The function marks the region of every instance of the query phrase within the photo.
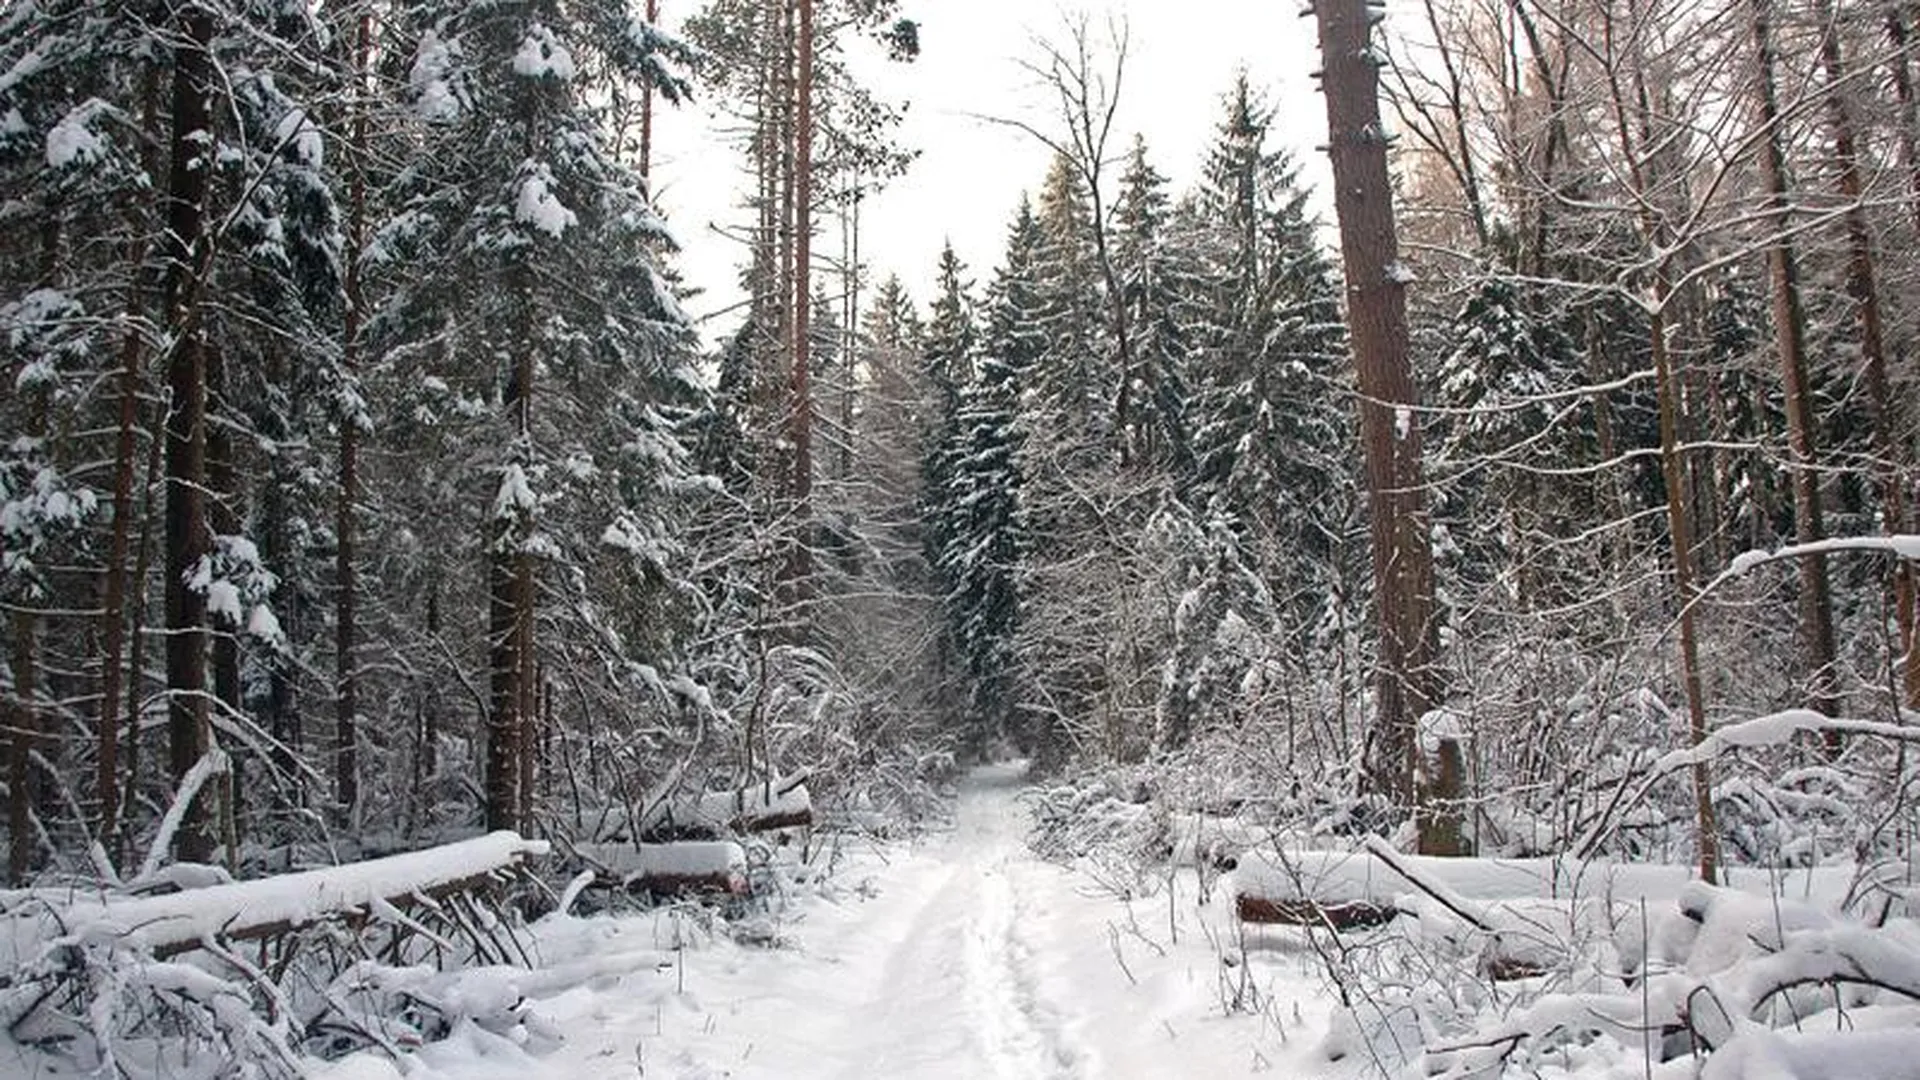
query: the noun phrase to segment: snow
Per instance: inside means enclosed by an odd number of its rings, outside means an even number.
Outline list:
[[[550,168],[543,163],[534,165],[523,178],[518,189],[515,207],[515,219],[555,238],[559,237],[570,227],[577,224],[577,216],[554,195],[551,189],[553,178]]]
[[[369,1052],[315,1070],[322,1080],[569,1080],[642,1076],[750,1080],[1099,1077],[1359,1076],[1360,1069],[1330,1068],[1313,1047],[1329,1006],[1311,953],[1268,940],[1223,964],[1215,945],[1237,939],[1220,897],[1198,905],[1193,875],[1180,875],[1160,894],[1124,899],[1070,868],[1038,862],[1024,848],[1023,770],[1012,764],[979,770],[963,786],[951,832],[911,844],[843,847],[833,854],[835,884],[779,913],[775,948],[737,944],[676,909],[625,917],[549,916],[534,928],[545,969],[514,978],[525,1026],[506,1035],[470,1023],[394,1065]],[[1237,986],[1244,992],[1239,1009],[1227,1009]]]
[[[1412,410],[1406,405],[1395,406],[1395,436],[1397,440],[1404,441],[1408,438],[1412,428]]]
[[[92,121],[109,107],[97,99],[89,99],[63,116],[48,133],[46,139],[46,159],[49,166],[58,169],[95,164],[106,156],[107,143],[91,130]]]
[[[534,23],[528,30],[513,58],[512,65],[516,74],[531,78],[551,77],[564,82],[574,78],[576,69],[573,59],[551,30],[539,23]]]
[[[1920,1080],[1920,1030],[1897,1030],[1862,1032],[1799,1032],[1775,1031],[1756,1026],[1739,1035],[1713,1055],[1699,1075],[1701,1080],[1828,1080],[1838,1075],[1836,1064],[1844,1060],[1846,1080]]]
[[[11,905],[0,938],[0,970],[12,969],[65,942],[111,940],[128,947],[151,949],[212,938],[244,926],[305,925],[328,914],[369,909],[377,900],[427,891],[484,874],[548,852],[548,844],[504,831],[435,848],[345,865],[170,894],[133,898],[56,894],[50,919],[35,905]],[[224,769],[224,759],[210,755],[195,768],[210,775]]]
[[[239,625],[242,621],[242,603],[239,588],[230,581],[222,579],[209,582],[205,588],[206,603],[209,614],[215,617],[217,625]]]
[[[747,864],[744,849],[733,841],[685,841],[665,844],[578,844],[575,849],[582,855],[629,879],[649,877],[696,877],[731,874],[744,871]]]
[[[1392,857],[1426,881],[1436,883],[1455,895],[1475,901],[1545,898],[1604,897],[1615,903],[1675,903],[1695,874],[1691,866],[1580,860],[1569,857],[1518,859],[1450,858],[1396,854]],[[1389,906],[1416,889],[1379,854],[1369,851],[1302,851],[1251,852],[1242,856],[1233,876],[1237,891],[1274,900],[1316,899],[1325,902],[1363,901]],[[1843,897],[1859,871],[1850,866],[1829,866],[1794,873],[1794,884],[1820,896]],[[1728,868],[1723,871],[1728,881],[1755,895],[1770,895],[1780,883],[1778,872],[1763,868]]]
[[[1406,285],[1414,283],[1418,280],[1417,274],[1409,267],[1403,263],[1397,261],[1387,264],[1384,270],[1386,280],[1395,284]]]
[[[276,140],[290,149],[296,161],[310,168],[319,169],[324,167],[324,141],[321,131],[304,110],[296,108],[290,110],[281,117],[276,129]]]
[[[511,520],[534,509],[536,503],[525,472],[518,463],[509,463],[502,471],[501,483],[494,502],[492,516],[494,520]]]
[[[437,31],[429,30],[423,35],[408,79],[414,98],[414,110],[423,120],[444,122],[457,119],[462,109],[460,97],[453,82],[454,54],[450,45]]]
[[[285,639],[281,625],[271,609],[266,604],[255,604],[246,623],[246,632],[251,636],[276,645],[284,643]]]
[[[1805,555],[1852,552],[1887,553],[1902,559],[1920,560],[1920,534],[1892,534],[1875,536],[1834,537],[1803,544],[1787,545],[1772,551],[1761,549],[1748,550],[1735,556],[1726,568],[1708,587],[1709,592],[1725,580],[1750,573],[1761,565],[1777,561],[1795,559]]]
[[[1466,723],[1458,713],[1447,709],[1434,709],[1421,716],[1417,724],[1420,746],[1423,752],[1429,755],[1437,754],[1444,742],[1453,742],[1464,745],[1469,739]]]

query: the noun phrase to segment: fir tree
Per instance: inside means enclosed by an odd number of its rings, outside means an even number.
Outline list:
[[[1045,239],[1029,204],[1023,200],[1010,231],[1006,259],[988,290],[985,321],[973,378],[962,389],[955,419],[956,436],[948,501],[953,510],[940,564],[951,584],[947,600],[954,636],[969,672],[973,743],[1011,732],[1037,758],[1056,763],[1063,749],[1050,731],[1031,731],[1017,725],[1022,682],[1015,644],[1020,621],[1021,566],[1031,545],[1023,494],[1021,397],[1047,347],[1044,328],[1037,317],[1041,303],[1036,272]],[[935,334],[942,329],[945,297],[936,307]]]

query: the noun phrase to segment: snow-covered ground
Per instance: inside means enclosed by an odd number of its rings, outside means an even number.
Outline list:
[[[685,915],[545,919],[536,929],[545,971],[522,975],[494,972],[487,990],[507,1005],[524,992],[521,1024],[469,1024],[396,1064],[383,1055],[362,1054],[322,1069],[326,1080],[616,1080],[620,1078],[963,1078],[1327,1076],[1330,1068],[1314,1051],[1329,1008],[1314,961],[1271,936],[1242,961],[1224,896],[1199,906],[1191,872],[1160,881],[1156,895],[1128,900],[1084,874],[1035,860],[1024,847],[1023,771],[1016,765],[980,769],[962,787],[952,831],[909,845],[870,847],[842,861],[832,888],[798,901],[779,918],[777,945],[749,945],[701,930]]]

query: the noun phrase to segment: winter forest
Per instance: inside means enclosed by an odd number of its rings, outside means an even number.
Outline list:
[[[931,0],[663,0],[389,0],[0,0],[0,836],[0,1076],[461,1080],[606,1077],[1920,1077],[1920,760],[1914,499],[1920,496],[1920,7],[1891,0],[1310,0],[1294,27],[1319,55],[1312,100],[1280,100],[1247,67],[1196,68],[1214,98],[1201,158],[1172,163],[1127,124],[1137,50],[1124,10],[1039,11],[990,63],[1017,63],[1036,107],[998,124],[1051,155],[1006,212],[992,265],[967,265],[951,246],[896,267],[863,254],[862,207],[917,167],[899,101],[870,81],[876,63],[908,73],[961,13]],[[653,200],[666,114],[711,107],[740,198],[713,228],[676,220]],[[682,260],[710,244],[732,252],[738,300],[716,311]],[[1290,146],[1278,119],[1310,114],[1316,145]]]

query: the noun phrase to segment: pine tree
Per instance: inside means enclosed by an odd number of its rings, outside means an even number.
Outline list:
[[[1043,765],[1057,764],[1065,750],[1051,729],[1034,730],[1020,724],[1021,666],[1014,647],[1021,617],[1021,570],[1031,544],[1024,500],[1025,477],[1021,462],[1026,435],[1021,423],[1021,397],[1047,348],[1036,271],[1045,239],[1029,203],[1023,200],[1010,230],[1006,258],[989,288],[974,377],[963,387],[957,409],[949,502],[953,509],[941,565],[951,585],[947,600],[954,636],[970,676],[970,713],[976,728],[969,741],[978,746],[986,739],[1010,733]],[[935,335],[943,330],[944,299],[935,308]]]
[[[1336,493],[1346,486],[1350,423],[1342,412],[1337,392],[1345,382],[1345,341],[1335,277],[1314,233],[1296,168],[1285,154],[1267,149],[1271,117],[1255,100],[1243,74],[1225,100],[1226,111],[1204,167],[1199,193],[1184,207],[1183,238],[1199,260],[1192,371],[1196,409],[1194,440],[1200,481],[1195,505],[1213,504],[1210,513],[1232,519],[1250,546],[1250,559],[1273,586],[1311,599],[1325,595],[1317,586],[1337,527]]]
[[[1145,141],[1137,137],[1122,177],[1114,213],[1114,257],[1128,319],[1133,329],[1136,368],[1131,398],[1138,403],[1122,439],[1135,448],[1134,460],[1169,470],[1182,479],[1191,478],[1194,468],[1191,428],[1194,419],[1188,370],[1194,345],[1191,321],[1199,284],[1198,269],[1187,252],[1177,245],[1171,232],[1173,213],[1165,177],[1149,163]]]
[[[963,389],[971,383],[977,334],[964,268],[949,243],[940,254],[936,287],[938,291],[920,351],[924,376],[932,398],[929,428],[921,454],[923,515],[928,519],[926,556],[929,564],[945,575],[944,557],[958,528],[959,513],[954,490],[955,475],[961,452],[959,419]],[[953,580],[943,577],[943,591],[952,589]]]
[[[430,271],[397,292],[380,319],[388,349],[425,360],[423,375],[459,392],[455,422],[484,452],[453,466],[484,485],[485,501],[463,514],[472,532],[459,545],[485,561],[490,691],[487,739],[486,818],[492,828],[523,824],[532,808],[543,665],[577,662],[568,651],[606,635],[627,617],[588,590],[584,571],[598,564],[659,581],[672,555],[669,511],[660,502],[688,467],[674,410],[688,404],[695,381],[685,370],[690,333],[657,263],[668,242],[637,173],[610,155],[600,122],[599,78],[652,79],[672,97],[684,88],[660,68],[671,47],[619,2],[580,6],[530,1],[481,9],[458,4],[415,11],[413,84],[427,123],[422,167],[402,184],[403,202],[381,241],[385,258],[402,260],[421,250],[439,253]],[[536,618],[543,593],[570,629],[542,643]]]

